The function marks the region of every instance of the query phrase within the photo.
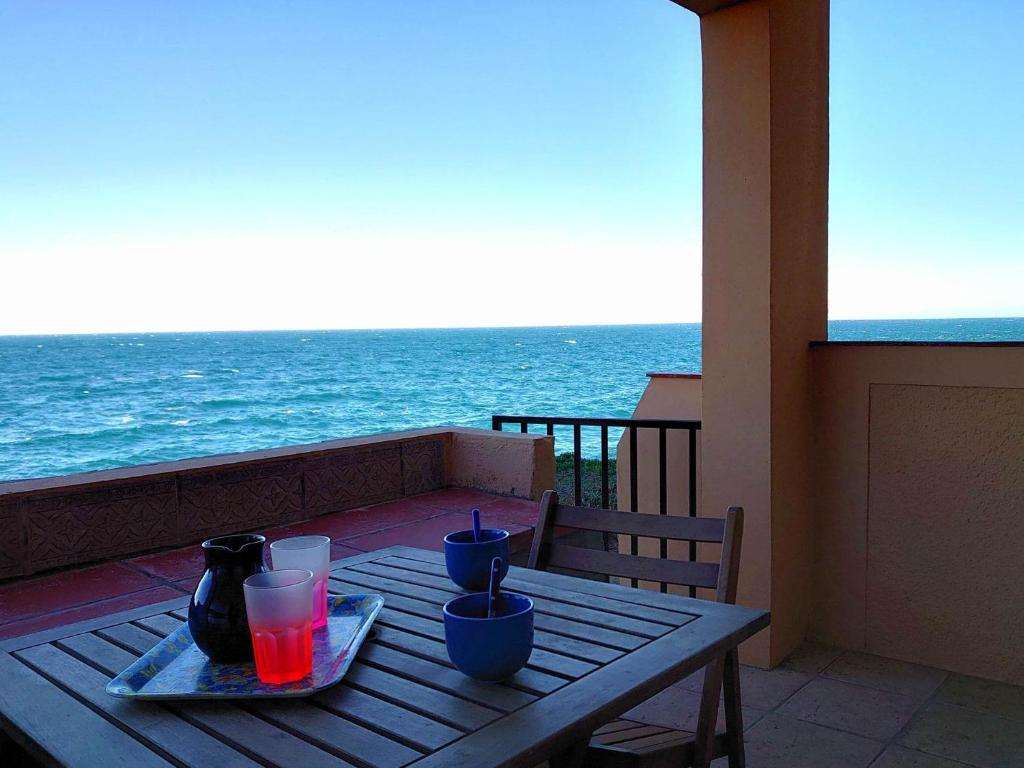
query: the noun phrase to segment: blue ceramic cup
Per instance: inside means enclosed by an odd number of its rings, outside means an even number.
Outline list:
[[[443,608],[446,646],[452,663],[467,676],[486,682],[496,682],[508,679],[526,665],[533,649],[534,607],[530,598],[515,593],[505,592],[500,593],[494,617],[487,618],[488,593],[484,592],[461,596],[448,601]]]
[[[444,540],[445,561],[449,577],[457,585],[470,592],[486,591],[489,586],[491,563],[494,557],[502,558],[501,579],[507,574],[509,557],[509,535],[508,530],[485,528],[480,531],[480,542],[475,542],[472,529],[448,534]]]

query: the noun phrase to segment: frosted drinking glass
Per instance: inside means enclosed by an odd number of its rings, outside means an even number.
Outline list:
[[[327,586],[329,574],[331,540],[327,536],[311,535],[282,539],[271,544],[272,565],[274,569],[304,569],[313,572],[314,592],[314,607],[313,630],[326,626],[327,620]]]
[[[312,672],[313,575],[308,569],[288,569],[261,573],[250,576],[243,583],[243,588],[249,627],[251,633],[258,677],[265,683],[283,683],[301,679]]]

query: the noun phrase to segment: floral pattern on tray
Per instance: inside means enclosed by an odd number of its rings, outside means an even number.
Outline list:
[[[145,699],[172,698],[241,698],[305,696],[341,681],[385,601],[378,595],[355,594],[351,595],[328,595],[328,624],[313,634],[313,672],[303,679],[282,684],[263,683],[258,679],[253,661],[227,664],[211,662],[196,646],[185,623],[110,682],[105,689],[113,696]]]

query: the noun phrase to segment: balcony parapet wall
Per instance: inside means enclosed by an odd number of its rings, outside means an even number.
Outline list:
[[[457,485],[512,496],[535,498],[554,483],[554,455],[550,437],[445,427],[390,433],[304,445],[192,459],[79,474],[0,483],[0,578],[23,576],[55,568],[194,543],[211,536],[285,524]]]
[[[812,469],[816,503],[817,559],[812,579],[817,598],[809,627],[812,638],[843,647],[1016,684],[1024,684],[1024,584],[1019,577],[1024,532],[1024,342],[821,342],[811,344],[815,406],[816,462]]]

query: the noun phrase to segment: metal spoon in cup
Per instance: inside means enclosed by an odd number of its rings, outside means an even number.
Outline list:
[[[493,618],[498,607],[499,593],[499,589],[501,578],[502,559],[499,556],[492,559],[488,594],[487,613],[487,618]]]

